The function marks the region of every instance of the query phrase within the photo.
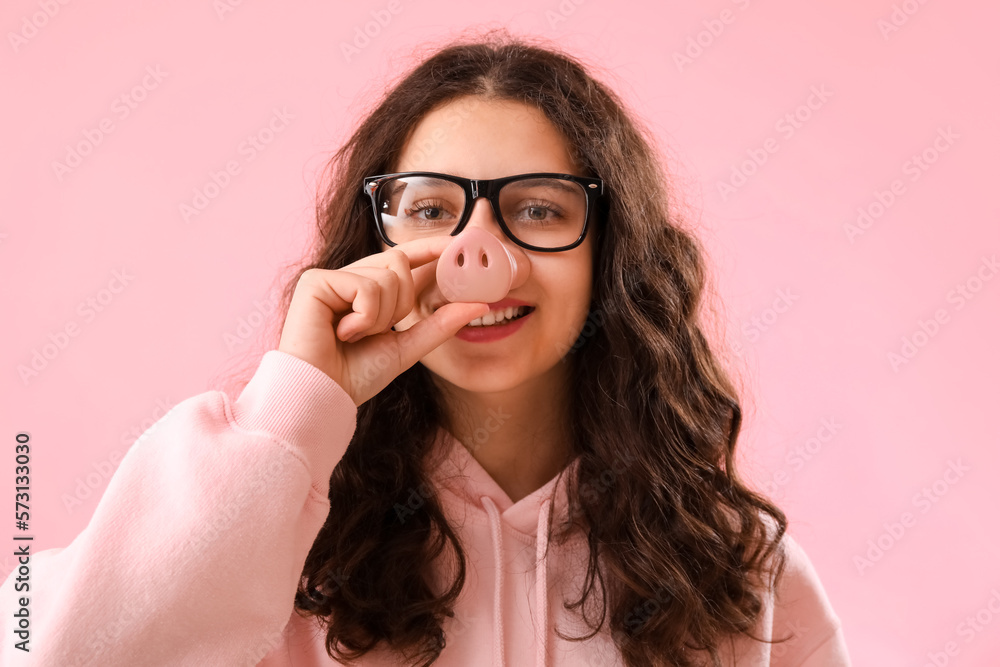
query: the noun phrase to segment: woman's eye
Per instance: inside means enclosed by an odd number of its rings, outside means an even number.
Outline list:
[[[559,210],[547,204],[526,204],[522,206],[516,218],[523,222],[537,222],[554,223],[560,220],[562,216]]]
[[[416,202],[412,207],[406,210],[407,217],[416,217],[417,219],[429,221],[438,221],[443,219],[446,213],[445,207],[435,202]]]
[[[434,200],[426,198],[412,202],[409,207],[404,208],[402,212],[403,219],[402,224],[408,225],[411,229],[425,231],[442,229],[455,225],[456,217],[452,203],[446,200]]]
[[[426,219],[437,219],[440,215],[440,209],[436,207],[426,207],[426,208],[417,209],[417,213],[425,214],[423,217]]]

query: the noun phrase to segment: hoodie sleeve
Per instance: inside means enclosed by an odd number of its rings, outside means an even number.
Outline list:
[[[15,570],[0,587],[1,665],[49,666],[98,665],[110,667],[145,665],[253,666],[281,641],[281,633],[293,611],[294,595],[308,551],[329,513],[328,484],[332,471],[345,452],[355,430],[356,409],[350,396],[321,370],[285,352],[266,351],[254,375],[234,403],[224,392],[208,391],[177,404],[132,445],[110,481],[89,523],[68,546],[39,552],[30,558],[30,593],[14,592]],[[30,597],[30,653],[15,648],[13,613],[21,596]]]
[[[841,624],[826,594],[818,575],[804,550],[787,532],[783,538],[787,555],[787,562],[784,573],[778,584],[775,599],[773,630],[772,640],[792,635],[789,641],[771,645],[771,667],[852,667]]]

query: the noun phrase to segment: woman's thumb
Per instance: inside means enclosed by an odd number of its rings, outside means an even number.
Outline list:
[[[471,321],[489,312],[489,304],[456,302],[443,305],[428,318],[417,323],[404,331],[398,333],[397,340],[400,347],[400,359],[403,369],[408,368],[454,335]]]

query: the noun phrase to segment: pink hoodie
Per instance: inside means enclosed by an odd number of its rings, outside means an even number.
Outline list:
[[[293,356],[275,350],[265,353],[255,374],[235,402],[222,392],[210,391],[182,401],[135,442],[113,476],[87,527],[67,546],[31,555],[30,592],[14,592],[15,569],[0,588],[1,665],[134,667],[144,665],[307,667],[339,664],[326,655],[322,628],[293,612],[294,593],[308,551],[329,513],[328,480],[354,434],[356,409],[347,393],[324,373]],[[479,665],[622,665],[609,634],[603,632],[584,642],[565,642],[554,631],[578,637],[588,629],[560,603],[579,596],[587,545],[580,534],[564,544],[553,543],[546,559],[545,517],[553,501],[557,519],[568,511],[561,493],[566,477],[556,478],[515,504],[464,447],[442,429],[436,444],[440,460],[427,461],[448,520],[456,527],[468,558],[467,583],[445,628],[446,646],[437,664],[443,667]],[[850,664],[839,621],[805,552],[786,534],[789,559],[776,599],[768,597],[756,631],[763,636],[794,634],[796,639],[774,646],[741,637],[723,644],[726,666],[837,667]],[[17,650],[13,612],[22,596],[30,596],[30,652]],[[384,650],[366,654],[359,665],[404,665]],[[413,488],[400,518],[420,509],[424,496]],[[438,563],[438,585],[444,586],[451,563]],[[659,603],[652,599],[637,614],[654,613]]]

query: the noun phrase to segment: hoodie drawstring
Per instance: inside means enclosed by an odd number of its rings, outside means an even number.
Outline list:
[[[539,667],[545,667],[547,660],[548,609],[547,568],[546,552],[548,543],[548,511],[552,501],[548,499],[542,503],[539,512],[536,536],[536,608],[539,620],[535,628],[540,628],[537,646],[537,655],[536,662]]]
[[[536,663],[539,667],[545,667],[547,660],[548,609],[547,570],[546,552],[548,543],[547,519],[551,499],[545,499],[539,510],[536,538],[536,609],[538,616],[536,627],[537,646]],[[494,502],[487,496],[482,496],[480,500],[489,517],[494,549],[495,575],[494,600],[494,614],[495,628],[493,646],[493,667],[505,667],[504,643],[503,608],[502,600],[504,569],[501,526],[499,512]]]
[[[505,667],[504,652],[504,636],[502,598],[504,566],[502,555],[502,538],[499,513],[493,501],[487,496],[482,496],[481,501],[489,516],[494,548],[495,573],[494,606],[494,622],[493,661],[494,667]]]

